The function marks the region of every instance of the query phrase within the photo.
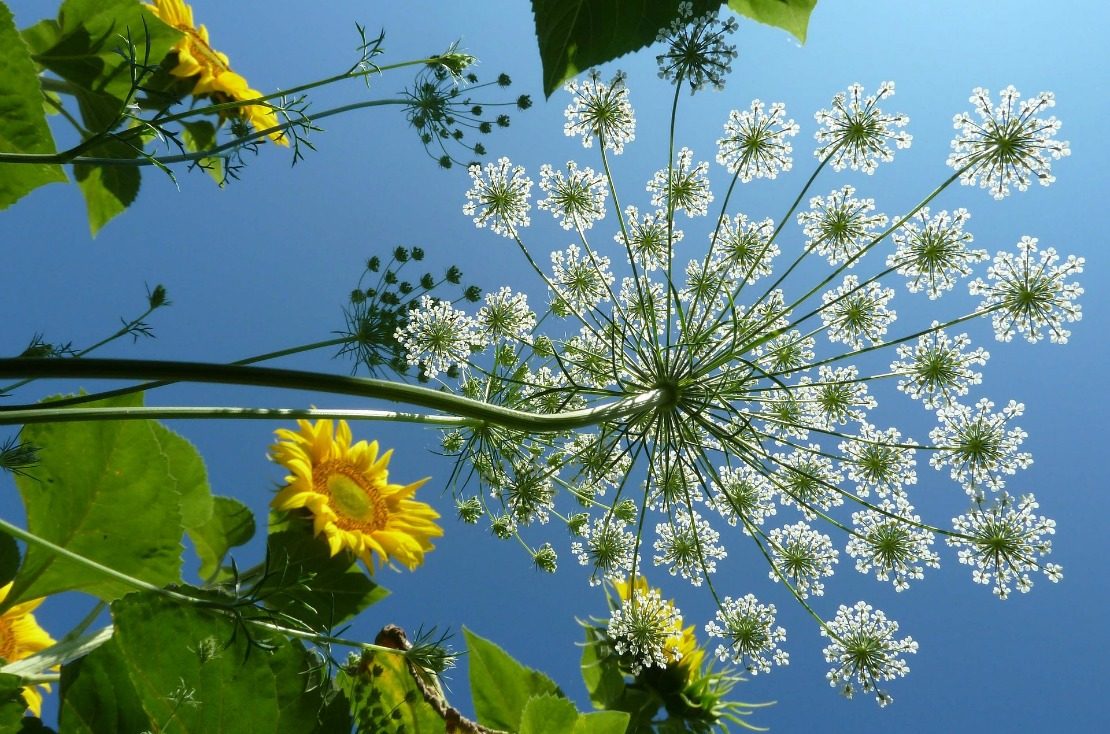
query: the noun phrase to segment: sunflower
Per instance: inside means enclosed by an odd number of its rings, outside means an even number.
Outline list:
[[[262,93],[250,87],[244,77],[231,70],[228,57],[211,46],[205,25],[195,25],[191,6],[181,0],[153,0],[153,5],[146,6],[164,23],[182,32],[182,38],[171,50],[171,54],[176,54],[177,65],[168,72],[173,76],[194,81],[192,93],[195,97],[210,97],[218,103],[249,100],[261,97]],[[273,109],[266,105],[249,105],[238,109],[238,114],[258,131],[270,129],[279,124]],[[281,131],[269,133],[268,137],[277,144],[289,145]]]
[[[0,659],[9,663],[28,657],[54,644],[55,640],[38,625],[32,613],[41,603],[42,598],[15,605],[0,617]],[[35,686],[27,686],[23,688],[24,701],[35,716],[41,715],[42,695]],[[12,583],[0,587],[0,602],[7,598]],[[42,684],[43,689],[50,691],[49,685]]]
[[[332,557],[344,549],[351,550],[373,572],[375,555],[379,564],[394,559],[411,570],[422,564],[425,552],[433,549],[430,538],[442,536],[444,531],[433,521],[440,516],[430,505],[410,498],[429,478],[403,485],[389,483],[387,466],[393,450],[379,454],[379,443],[362,441],[352,444],[351,431],[346,421],[340,421],[334,431],[332,420],[321,420],[313,424],[301,419],[298,431],[280,429],[275,432],[279,440],[271,448],[271,459],[289,470],[285,485],[272,500],[271,506],[276,512],[305,508],[313,517],[314,533],[326,537]]]

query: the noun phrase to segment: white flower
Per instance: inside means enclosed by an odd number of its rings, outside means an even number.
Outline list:
[[[831,192],[827,199],[818,195],[810,199],[810,211],[798,213],[798,220],[807,238],[807,247],[813,248],[817,253],[826,256],[831,266],[848,262],[848,267],[854,266],[856,257],[870,244],[876,229],[885,226],[888,220],[884,214],[872,214],[875,208],[874,199],[854,199],[855,188],[846,184],[841,189]]]
[[[1024,334],[1027,341],[1034,343],[1043,338],[1043,330],[1047,328],[1051,343],[1066,343],[1071,333],[1062,323],[1079,321],[1082,315],[1080,306],[1075,302],[1084,291],[1077,282],[1065,282],[1066,278],[1082,272],[1086,260],[1071,255],[1061,266],[1055,248],[1038,251],[1037,239],[1025,236],[1017,243],[1018,255],[999,251],[987,272],[990,283],[977,279],[969,283],[970,294],[984,296],[980,309],[996,309],[992,317],[996,338],[1001,341],[1010,341],[1015,333]]]
[[[855,275],[848,275],[838,289],[823,294],[822,320],[827,330],[828,340],[843,343],[855,349],[862,349],[869,343],[873,345],[881,343],[889,325],[897,316],[887,305],[894,295],[894,289],[882,287],[876,280],[860,285]]]
[[[1054,94],[1045,91],[1035,97],[1019,102],[1020,94],[1012,85],[1000,92],[998,106],[993,104],[989,91],[983,88],[975,88],[968,100],[974,105],[978,120],[968,113],[957,114],[952,121],[958,134],[951,142],[952,151],[946,164],[960,172],[960,182],[966,185],[979,185],[990,192],[996,200],[1009,195],[1011,184],[1021,191],[1027,190],[1034,176],[1044,187],[1053,182],[1050,159],[1058,159],[1070,155],[1069,142],[1054,139],[1061,125],[1054,116],[1045,119],[1039,118],[1035,114],[1055,106]]]
[[[894,637],[899,628],[898,623],[887,619],[882,611],[876,610],[861,600],[852,607],[840,605],[836,617],[821,629],[821,634],[829,638],[831,643],[823,650],[825,661],[834,664],[826,676],[832,686],[839,689],[846,697],[852,698],[857,683],[864,693],[874,693],[880,706],[885,706],[893,700],[889,694],[877,687],[880,682],[906,676],[910,667],[900,655],[917,653],[918,645],[910,636],[897,641]]]
[[[489,343],[505,340],[527,340],[536,324],[536,316],[528,306],[526,293],[514,293],[506,286],[493,293],[485,293],[485,305],[477,313],[477,324],[484,333]]]
[[[694,17],[691,2],[679,3],[677,16],[668,27],[660,30],[655,41],[668,44],[667,50],[656,57],[659,68],[659,77],[680,85],[685,80],[693,93],[708,84],[718,89],[723,89],[725,76],[731,71],[731,60],[737,57],[736,46],[725,43],[726,34],[733,33],[739,26],[732,16],[723,22],[718,19],[716,10],[708,11],[703,16]]]
[[[940,211],[931,219],[929,209],[925,206],[892,234],[897,250],[887,257],[887,267],[896,267],[898,273],[907,277],[908,290],[915,293],[925,289],[930,299],[938,298],[942,291],[951,290],[957,278],[969,276],[972,264],[989,258],[986,250],[967,249],[973,238],[971,234],[963,231],[963,225],[971,216],[965,209],[957,209],[950,217],[947,211]]]
[[[574,97],[565,111],[566,122],[563,130],[567,137],[581,136],[583,147],[592,147],[594,137],[601,139],[604,147],[618,154],[623,152],[624,145],[634,140],[636,122],[623,74],[618,73],[608,85],[600,82],[597,73],[591,73],[589,78],[581,82],[573,80],[566,83],[564,89]]]
[[[981,398],[976,404],[974,413],[969,407],[953,402],[938,410],[936,415],[942,424],[931,431],[930,438],[938,448],[930,457],[930,464],[937,470],[949,465],[952,479],[961,483],[971,498],[981,498],[983,486],[997,492],[1006,484],[1002,475],[1012,475],[1032,464],[1032,455],[1018,450],[1027,435],[1019,426],[1007,428],[1008,422],[1024,413],[1024,405],[1011,400],[1000,413],[993,413],[994,402]]]
[[[696,511],[679,510],[672,521],[656,525],[657,538],[653,545],[656,555],[652,558],[655,566],[669,566],[668,570],[671,575],[680,575],[696,587],[701,585],[705,576],[716,571],[716,561],[725,558],[727,554],[723,545],[719,545],[719,534]]]
[[[775,454],[773,458],[780,468],[770,477],[779,492],[781,504],[796,506],[809,521],[816,517],[815,508],[826,511],[843,503],[843,497],[837,490],[837,485],[844,478],[834,467],[830,458],[820,455],[820,445],[810,443],[808,448],[798,448],[790,454]]]
[[[581,565],[593,567],[589,584],[593,586],[599,585],[605,578],[615,583],[627,578],[632,574],[633,558],[636,547],[636,537],[621,520],[615,517],[596,518],[582,530],[582,538],[572,543],[572,550]]]
[[[863,422],[858,436],[849,438],[839,443],[838,447],[843,456],[842,462],[850,480],[856,482],[856,494],[864,498],[874,491],[879,497],[900,496],[904,485],[915,484],[917,480],[912,440],[901,440],[901,433],[893,427],[880,432],[872,424]]]
[[[863,86],[857,83],[850,86],[846,92],[839,93],[832,99],[832,108],[819,110],[814,117],[821,127],[814,136],[820,145],[815,152],[817,159],[828,159],[834,170],[839,171],[847,167],[873,174],[879,163],[892,161],[894,155],[888,144],[892,142],[900,149],[911,147],[912,136],[907,133],[893,130],[909,123],[906,114],[884,114],[876,105],[882,98],[894,95],[894,83],[887,81],[881,84],[876,95],[863,97]]]
[[[961,334],[951,339],[943,330],[937,329],[939,322],[932,321],[932,330],[918,338],[916,344],[900,344],[897,348],[897,354],[902,360],[891,363],[890,370],[902,376],[898,383],[898,389],[914,399],[921,399],[927,409],[938,409],[948,404],[956,397],[966,395],[970,386],[982,383],[982,373],[975,371],[971,367],[985,365],[990,354],[981,347],[968,352],[971,342],[967,334]]]
[[[764,103],[759,100],[753,100],[748,111],[732,110],[724,127],[725,136],[717,141],[718,149],[717,162],[745,183],[757,178],[774,179],[778,173],[792,170],[792,146],[786,138],[796,135],[800,128],[794,121],[785,119],[785,104],[773,102],[768,113],[764,112]]]
[[[774,231],[774,223],[770,218],[759,221],[749,220],[743,213],[731,218],[722,219],[719,232],[711,234],[711,259],[717,269],[722,271],[729,280],[752,284],[761,277],[771,275],[773,259],[780,254],[779,246],[771,241]]]
[[[567,176],[546,164],[541,167],[540,188],[549,195],[537,203],[538,208],[550,211],[564,229],[590,229],[594,222],[604,218],[605,214],[605,202],[608,192],[605,178],[590,168],[579,169],[574,161],[568,161],[567,166]]]
[[[678,153],[677,159],[671,168],[658,171],[647,185],[647,191],[652,193],[651,204],[675,212],[682,210],[690,217],[705,215],[708,210],[708,206],[714,199],[709,187],[707,162],[701,162],[695,167],[691,168],[693,154],[691,149],[684,147]]]
[[[877,401],[868,394],[867,383],[859,378],[858,369],[852,366],[834,367],[822,364],[819,368],[817,381],[807,386],[801,391],[804,398],[811,406],[810,414],[815,418],[809,427],[824,430],[831,430],[852,420],[862,422],[866,417],[865,411],[877,407]]]
[[[1058,582],[1062,577],[1062,568],[1056,564],[1041,565],[1038,559],[1050,553],[1052,542],[1043,537],[1055,534],[1055,521],[1033,513],[1039,506],[1032,494],[1023,495],[1018,501],[1003,491],[988,509],[977,507],[965,514],[953,519],[953,528],[958,535],[950,536],[946,543],[958,549],[959,563],[972,566],[974,582],[986,585],[993,583],[993,593],[1003,600],[1008,598],[1013,584],[1023,593],[1028,592],[1034,584],[1028,573],[1041,569],[1052,582]]]
[[[923,566],[939,568],[939,557],[931,548],[935,538],[932,532],[919,526],[921,520],[904,496],[896,495],[894,499],[883,499],[878,508],[883,511],[867,510],[853,513],[852,520],[855,532],[849,539],[846,550],[848,555],[856,559],[855,569],[864,575],[874,570],[876,578],[882,581],[892,580],[895,590],[902,591],[909,587],[910,580],[923,578]]]
[[[774,529],[769,533],[770,551],[773,567],[769,574],[770,579],[777,581],[785,580],[789,582],[800,597],[804,599],[811,595],[820,597],[824,592],[823,578],[834,575],[833,565],[839,562],[839,553],[833,546],[831,538],[812,529],[804,521],[791,525]]]
[[[530,222],[528,214],[531,205],[528,200],[532,182],[526,175],[523,166],[513,166],[507,157],[501,157],[494,163],[487,163],[484,169],[478,164],[471,165],[468,170],[473,183],[471,189],[466,192],[467,203],[463,206],[463,213],[471,217],[478,228],[488,227],[494,232],[510,238],[515,237],[517,229],[529,226]]]
[[[556,251],[551,254],[553,269],[551,284],[556,296],[566,302],[571,308],[580,312],[595,308],[600,302],[610,300],[609,287],[615,279],[609,269],[609,258],[588,252],[584,258],[577,244],[572,244],[563,252]]]
[[[788,665],[790,656],[776,646],[787,638],[785,628],[775,626],[776,607],[772,604],[763,605],[750,593],[741,598],[726,597],[718,608],[714,620],[706,624],[705,630],[710,637],[724,638],[728,644],[718,645],[714,654],[723,662],[728,660],[748,671],[753,676],[761,672],[770,673],[772,660],[776,665]]]
[[[626,208],[625,225],[628,233],[618,232],[614,237],[615,241],[627,249],[629,261],[649,272],[666,267],[669,262],[673,248],[683,237],[683,231],[670,225],[665,211],[645,212],[641,218],[636,207],[631,205]]]
[[[629,670],[636,676],[646,667],[666,668],[668,662],[682,657],[677,643],[681,639],[674,632],[681,629],[682,618],[678,609],[672,602],[662,599],[659,591],[655,589],[634,589],[629,597],[611,616],[606,633],[618,654],[630,656]]]
[[[422,295],[418,307],[408,312],[407,323],[395,331],[394,337],[404,349],[407,363],[413,366],[421,366],[428,377],[434,379],[441,371],[445,371],[453,366],[467,364],[473,347],[485,346],[485,336],[479,332],[479,324],[463,311],[453,308],[449,302]]]
[[[706,502],[716,509],[731,526],[736,526],[740,522],[746,534],[750,534],[749,526],[762,525],[766,517],[776,514],[777,509],[774,500],[774,492],[771,482],[762,471],[747,465],[736,468],[728,467],[720,467],[718,471],[719,483],[716,493]]]

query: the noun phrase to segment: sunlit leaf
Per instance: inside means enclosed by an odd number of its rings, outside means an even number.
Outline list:
[[[625,691],[625,680],[615,656],[600,656],[599,634],[591,628],[586,629],[587,644],[583,648],[580,665],[581,673],[592,703],[598,708],[611,708],[620,700]]]
[[[806,41],[809,19],[818,0],[728,0],[728,7],[740,14],[760,22],[786,30],[796,37],[802,44]]]
[[[249,507],[233,497],[213,496],[214,501],[212,515],[206,523],[198,527],[187,528],[188,535],[194,546],[201,563],[198,574],[201,579],[206,581],[217,578],[220,566],[230,549],[245,544],[254,536],[255,530],[254,516]]]
[[[573,730],[573,734],[624,734],[628,727],[629,717],[627,713],[619,711],[598,711],[589,713],[580,714]]]
[[[356,663],[340,670],[336,676],[336,686],[343,691],[350,702],[356,731],[360,734],[392,734],[397,731],[406,734],[445,734],[446,728],[445,722],[425,700],[403,657],[398,654],[367,652]]]
[[[573,734],[578,718],[578,713],[574,705],[567,699],[548,694],[531,697],[526,703],[522,712],[519,730],[520,734]]]
[[[463,631],[467,642],[469,666],[469,680],[478,723],[491,728],[512,731],[520,729],[522,713],[529,699],[535,696],[549,694],[562,695],[555,683],[542,673],[523,666],[495,644],[480,637],[464,627]]]
[[[0,152],[49,154],[56,152],[52,136],[47,125],[43,107],[43,99],[36,69],[27,46],[16,29],[12,15],[6,6],[0,3]],[[52,182],[63,182],[67,179],[60,166],[43,164],[0,164],[0,211],[6,208],[37,187]]]
[[[159,585],[176,582],[180,577],[182,528],[179,493],[151,421],[88,421],[37,424],[24,427],[21,438],[39,447],[39,464],[14,479],[27,509],[27,530],[41,538],[123,573]],[[133,589],[99,571],[63,558],[31,542],[6,604],[77,588],[110,601]],[[140,405],[141,395],[129,395],[93,404],[119,407]]]

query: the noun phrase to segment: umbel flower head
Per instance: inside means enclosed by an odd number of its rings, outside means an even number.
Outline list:
[[[14,605],[0,617],[0,660],[9,663],[26,658],[54,644],[55,640],[36,622],[33,612],[41,603],[43,599],[37,599]],[[36,716],[41,715],[42,695],[37,686],[24,686],[22,693],[23,698],[31,712]],[[11,582],[0,588],[0,603],[5,600],[11,588]],[[49,685],[41,685],[44,690],[50,691]]]
[[[598,122],[584,123],[580,87],[566,116],[573,135],[597,141],[600,164],[540,168],[548,195],[576,179],[576,189],[543,203],[562,225],[573,216],[577,240],[567,247],[541,232],[549,258],[534,248],[525,215],[530,205],[524,167],[502,159],[494,171],[473,169],[468,211],[479,228],[502,223],[548,291],[548,312],[523,318],[532,328],[500,343],[492,360],[472,352],[461,368],[464,396],[515,411],[507,421],[458,426],[450,435],[457,475],[478,484],[479,507],[497,537],[520,539],[562,521],[572,534],[571,551],[593,581],[637,574],[641,559],[710,592],[719,612],[708,631],[724,640],[717,656],[762,673],[784,658],[774,610],[743,590],[729,594],[719,570],[746,550],[769,566],[767,576],[816,618],[826,619],[836,568],[851,568],[904,590],[940,563],[937,538],[958,549],[980,583],[1028,588],[1028,570],[1041,567],[1054,580],[1061,570],[1039,559],[1050,551],[1051,521],[1032,515],[1033,502],[1000,500],[992,511],[981,504],[1033,460],[1023,449],[1022,404],[1008,399],[999,412],[978,390],[987,353],[954,327],[992,319],[996,338],[1067,340],[1066,323],[1079,320],[1081,258],[1064,259],[1025,237],[1016,254],[998,254],[983,281],[972,274],[987,258],[963,228],[970,216],[964,208],[929,211],[932,200],[955,189],[956,178],[922,189],[922,199],[903,214],[879,214],[875,200],[842,183],[823,196],[812,196],[820,174],[847,167],[869,172],[910,142],[905,116],[882,113],[878,103],[894,91],[888,82],[870,97],[855,85],[820,116],[818,167],[778,219],[759,220],[740,210],[742,182],[791,169],[787,132],[795,128],[778,106],[731,117],[717,160],[733,177],[723,198],[714,197],[708,165],[674,139],[645,191],[621,190],[607,156],[608,134]],[[890,700],[877,686],[908,671],[902,656],[917,649],[911,639],[896,639],[897,624],[862,602],[823,623],[832,682],[848,694],[860,689]],[[605,634],[636,675],[680,661],[678,608],[646,586],[622,594]],[[969,495],[978,508],[952,522],[917,514],[911,495],[917,485],[950,479]],[[872,418],[885,396],[924,405],[935,423],[927,442]],[[965,277],[979,302],[943,298]],[[925,461],[943,473],[917,476]]]
[[[422,564],[426,552],[432,550],[431,538],[442,536],[444,531],[434,522],[440,515],[429,505],[412,499],[415,492],[429,477],[404,485],[390,483],[387,469],[392,450],[380,454],[377,442],[353,441],[347,421],[339,421],[336,428],[330,420],[321,420],[313,424],[301,419],[297,431],[278,429],[275,433],[279,440],[271,448],[271,459],[291,472],[270,505],[279,512],[303,509],[311,513],[315,535],[323,535],[333,556],[345,550],[350,551],[372,571],[376,565],[394,560],[411,570]]]
[[[210,44],[208,30],[204,25],[195,25],[192,7],[182,0],[153,0],[153,5],[146,6],[164,22],[182,33],[182,39],[170,50],[176,63],[168,72],[173,76],[194,81],[192,93],[195,97],[208,97],[219,103],[251,100],[261,97],[262,93],[250,87],[245,78],[232,70],[227,55],[214,49]],[[237,115],[259,131],[267,130],[278,125],[278,120],[272,108],[263,103],[238,108]],[[281,131],[273,131],[266,136],[275,143],[288,146],[288,142]]]

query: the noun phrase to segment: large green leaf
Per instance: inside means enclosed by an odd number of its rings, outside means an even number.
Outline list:
[[[358,661],[340,670],[336,676],[336,686],[343,691],[350,702],[356,731],[362,734],[446,734],[445,720],[428,704],[402,656],[395,654],[365,651]]]
[[[624,695],[626,687],[623,673],[619,669],[618,658],[613,655],[602,655],[600,645],[600,633],[592,627],[586,627],[587,641],[583,648],[580,666],[582,676],[592,703],[595,707],[605,709],[612,708]]]
[[[116,633],[112,639],[88,655],[62,668],[62,734],[153,731],[234,733],[239,732],[326,732],[350,730],[346,703],[329,707],[324,696],[330,687],[321,662],[308,653],[299,642],[278,638],[265,640],[275,648],[270,651],[250,647],[247,628],[238,628],[228,615],[187,606],[154,594],[133,594],[112,604]]]
[[[180,501],[182,526],[188,531],[203,527],[213,516],[214,500],[210,490],[205,466],[202,457],[191,442],[159,423],[151,422],[151,427],[169,464],[169,470],[175,479]]]
[[[580,714],[573,730],[574,734],[624,734],[628,727],[630,717],[627,713],[619,711],[599,711],[590,713]]]
[[[12,14],[4,4],[0,2],[0,152],[48,154],[57,152],[44,115],[42,94],[35,67],[28,48],[15,27]],[[53,182],[64,182],[66,178],[60,166],[43,164],[0,164],[0,211],[6,208],[37,187]]]
[[[809,18],[818,0],[728,0],[728,6],[736,12],[759,22],[781,28],[791,33],[802,43],[806,42]]]
[[[91,236],[95,237],[101,228],[125,210],[136,198],[140,187],[141,173],[136,165],[74,165],[74,175],[85,201],[88,222]],[[136,157],[135,151],[129,146],[116,142],[98,147],[98,153],[110,158],[132,159]]]
[[[98,734],[102,732],[141,732],[153,729],[151,720],[143,708],[137,692],[131,681],[117,638],[113,637],[87,655],[63,666],[61,671],[59,724],[62,734]]]
[[[467,642],[469,666],[469,680],[478,723],[491,728],[515,732],[520,729],[522,713],[531,697],[549,694],[562,695],[555,683],[542,673],[523,666],[495,644],[480,637],[464,627],[463,631]]]
[[[330,629],[384,598],[389,592],[369,578],[350,553],[344,552],[332,557],[325,538],[313,536],[311,523],[297,519],[276,524],[267,538],[268,574],[258,590],[268,605],[316,629]]]
[[[11,732],[17,732],[27,707],[26,703],[22,697],[22,679],[15,675],[0,673],[0,734],[7,734]]]
[[[151,421],[92,421],[36,424],[24,428],[22,438],[40,448],[39,464],[15,479],[26,508],[28,530],[39,537],[123,573],[162,586],[180,579],[182,523],[177,483]],[[125,583],[30,543],[6,604],[76,588],[110,601],[131,590]],[[141,403],[141,395],[129,395],[98,403],[107,406],[135,406]]]
[[[532,0],[536,31],[543,71],[543,91],[549,97],[561,83],[583,71],[654,43],[659,31],[678,17],[679,0]],[[728,0],[729,7],[742,15],[787,30],[804,42],[809,15],[817,0]],[[719,8],[725,0],[692,0],[695,14]]]
[[[190,538],[201,561],[198,574],[201,579],[207,581],[217,578],[223,561],[230,549],[245,544],[254,536],[255,530],[254,516],[249,507],[233,497],[215,496],[212,514],[209,520],[201,526],[187,529]]]
[[[181,36],[180,32],[162,22],[137,0],[64,0],[56,20],[43,21],[24,31],[24,37],[30,45],[36,61],[57,75],[83,89],[107,94],[122,101],[131,89],[131,70],[126,55],[128,37],[138,56],[137,62],[157,66]],[[149,42],[149,56],[145,56],[147,48]]]
[[[531,697],[526,703],[521,715],[519,734],[573,734],[578,718],[578,713],[574,705],[567,699],[548,694]]]

